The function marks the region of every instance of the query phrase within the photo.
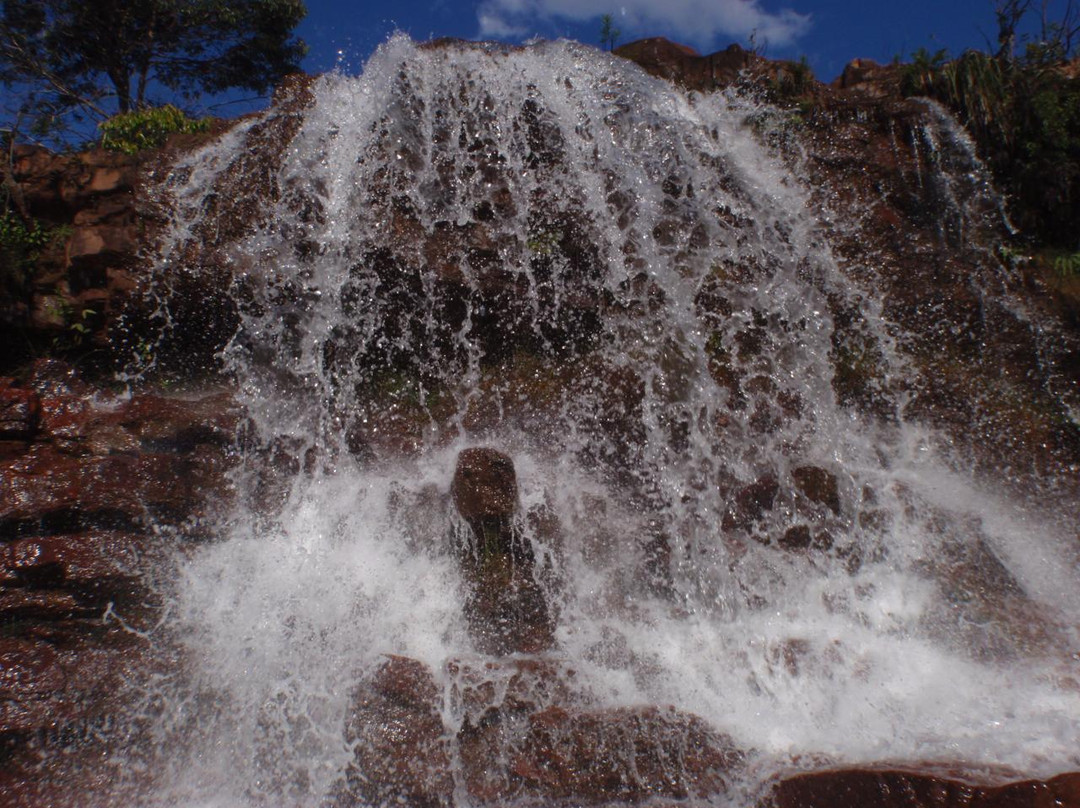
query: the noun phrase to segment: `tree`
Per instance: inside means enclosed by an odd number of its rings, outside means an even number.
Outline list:
[[[103,102],[112,97],[120,113],[147,105],[149,92],[156,84],[186,98],[236,87],[264,93],[287,73],[297,71],[307,46],[291,33],[307,12],[302,0],[0,0],[0,81],[20,98],[19,115],[54,116],[76,112],[100,118],[107,114]]]
[[[998,26],[998,39],[999,49],[996,57],[1001,61],[1010,64],[1014,60],[1016,40],[1016,30],[1021,20],[1032,6],[1032,0],[995,0],[995,14]]]
[[[601,15],[601,26],[600,39],[601,45],[609,50],[613,50],[616,43],[621,35],[621,31],[615,27],[611,13]]]

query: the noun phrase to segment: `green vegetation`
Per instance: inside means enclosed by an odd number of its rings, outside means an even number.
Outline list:
[[[163,146],[170,133],[189,133],[205,131],[209,128],[210,119],[191,119],[172,104],[159,107],[142,109],[116,115],[101,123],[98,128],[101,132],[101,147],[131,155],[141,150]]]
[[[164,92],[187,99],[236,87],[264,93],[288,73],[297,71],[307,47],[291,33],[307,12],[302,0],[4,0],[0,7],[0,83],[9,91],[3,109],[12,132],[25,122],[41,135],[69,124],[107,118],[110,106],[123,114],[150,105],[150,94]]]
[[[942,53],[916,52],[913,62],[902,69],[902,89],[906,94],[932,97],[952,109],[973,136],[984,159],[1013,199],[1013,217],[1021,229],[1042,243],[1075,250],[1077,243],[1076,223],[1080,220],[1080,79],[1066,69],[1061,45],[1041,43],[1030,45],[1024,58],[1012,61],[972,50],[949,62]]]
[[[33,219],[26,220],[6,204],[0,215],[0,288],[17,297],[23,294],[35,263],[43,252],[56,240],[65,236],[70,229],[65,227],[51,227]]]
[[[600,17],[601,21],[600,41],[602,46],[608,50],[613,50],[617,41],[621,35],[621,31],[615,27],[612,14],[604,14]]]
[[[1076,252],[1060,254],[1053,258],[1053,266],[1055,271],[1060,278],[1065,279],[1074,278],[1080,276],[1080,251]]]

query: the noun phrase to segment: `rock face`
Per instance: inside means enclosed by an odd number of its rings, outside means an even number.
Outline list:
[[[78,799],[33,771],[37,755],[63,748],[74,759],[84,738],[103,733],[126,703],[124,694],[157,664],[158,650],[138,633],[152,628],[162,611],[153,578],[169,548],[161,537],[175,534],[199,539],[211,501],[219,501],[230,489],[224,477],[238,417],[228,394],[181,400],[146,394],[114,398],[84,381],[72,367],[58,360],[38,360],[22,379],[0,379],[3,430],[0,437],[0,572],[0,738],[15,804],[75,804]],[[86,776],[66,785],[77,793],[86,787]]]
[[[295,77],[278,94],[274,111],[245,130],[242,157],[212,178],[203,218],[154,283],[140,254],[170,217],[176,200],[147,194],[148,184],[162,187],[188,142],[175,142],[165,153],[132,158],[98,152],[61,156],[16,146],[10,174],[22,213],[65,228],[34,266],[8,278],[0,292],[0,340],[34,349],[5,355],[0,384],[0,621],[0,788],[15,805],[79,804],[86,783],[70,782],[61,797],[50,792],[34,765],[40,749],[78,749],[79,739],[108,726],[126,686],[163,660],[143,639],[162,612],[154,579],[168,538],[208,539],[213,505],[232,496],[229,476],[239,419],[226,392],[183,397],[145,391],[119,397],[58,360],[31,361],[32,352],[107,352],[105,367],[144,352],[188,378],[217,367],[219,350],[236,335],[240,312],[287,300],[282,330],[294,329],[312,309],[303,288],[275,277],[260,297],[228,252],[268,216],[268,202],[283,202],[306,224],[326,219],[320,202],[279,171],[312,97],[309,78]],[[1080,458],[1080,434],[1054,394],[1054,385],[1080,382],[1075,306],[1027,270],[991,275],[992,258],[969,238],[940,165],[966,159],[934,108],[898,96],[896,69],[854,62],[834,87],[807,85],[801,108],[783,110],[784,126],[766,133],[780,153],[798,146],[817,202],[861,226],[826,233],[848,275],[881,291],[891,346],[869,328],[859,303],[822,287],[833,324],[831,388],[842,406],[885,422],[904,416],[933,423],[973,450],[988,475],[1058,478],[1065,489]],[[357,366],[379,366],[348,425],[347,449],[362,463],[415,453],[432,427],[448,442],[515,419],[540,421],[571,406],[588,444],[579,457],[592,472],[633,490],[635,467],[649,448],[642,398],[668,383],[590,352],[604,315],[632,318],[660,303],[664,293],[642,272],[614,291],[599,283],[603,259],[582,223],[537,190],[527,243],[511,241],[496,225],[518,207],[495,143],[476,141],[461,152],[492,193],[466,220],[446,217],[427,227],[388,174],[368,191],[385,227],[354,259],[374,271],[373,288],[347,283],[341,291],[343,312],[356,318],[375,306],[384,333],[338,326],[323,343],[320,372],[333,377]],[[438,675],[420,661],[393,656],[358,684],[344,733],[355,757],[334,794],[340,806],[402,803],[419,806],[722,802],[753,756],[698,717],[661,705],[598,708],[556,656],[556,587],[538,564],[520,507],[513,459],[494,448],[462,450],[449,494],[462,522],[456,545],[466,587],[464,612],[479,661],[451,660]],[[734,551],[745,537],[791,554],[833,553],[855,571],[859,552],[833,542],[837,526],[880,536],[890,517],[841,473],[791,446],[777,466],[718,476],[724,509],[715,512]],[[1080,805],[1078,778],[980,785],[930,772],[867,768],[798,773],[775,782],[760,808],[862,805],[1009,808]],[[707,348],[708,371],[730,400],[717,428],[740,422],[763,441],[812,405],[755,369],[776,349],[771,332],[789,326],[751,314],[731,344]],[[708,57],[658,38],[616,50],[651,73],[701,93],[755,81],[773,94],[792,83],[795,69],[734,47]],[[991,615],[995,601],[1023,596],[1006,571],[976,592],[994,555],[979,544],[979,558],[946,545],[939,560],[954,585],[941,593],[963,612],[958,638],[996,660],[1013,648],[967,617]],[[425,389],[428,378],[395,375],[420,345],[433,360],[460,361],[455,340],[467,323],[484,358],[478,395],[459,413]],[[317,462],[296,440],[259,447],[255,512],[271,513],[285,500],[291,479]],[[731,288],[754,281],[763,268],[751,261],[714,267],[694,299],[698,316],[713,325],[734,316]],[[540,190],[564,146],[530,101],[519,116]],[[669,597],[678,542],[657,526],[645,549],[651,592]],[[1049,321],[1074,324],[1049,346],[1008,303],[1013,295]],[[652,425],[685,445],[693,425],[672,410]],[[916,373],[902,384],[886,372],[885,349],[896,350]],[[405,315],[427,293],[432,331],[412,330]],[[299,237],[283,260],[305,265],[321,246]],[[776,654],[775,665],[797,672],[801,646],[794,639]],[[503,257],[527,250],[532,277],[508,271]],[[682,186],[664,180],[664,203],[677,210]],[[404,145],[387,165],[413,166],[420,158]],[[965,189],[982,217],[995,219],[986,197]],[[671,243],[678,227],[662,224],[645,237]],[[724,225],[747,226],[734,211],[720,210]],[[234,348],[257,356],[262,346],[241,338]],[[562,290],[547,281],[557,268],[571,282]],[[170,313],[168,330],[155,320],[159,304]],[[633,501],[647,509],[650,492],[636,489]],[[420,289],[420,269],[427,270],[433,288]]]

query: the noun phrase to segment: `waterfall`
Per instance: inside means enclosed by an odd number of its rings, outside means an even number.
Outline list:
[[[463,607],[468,586],[454,546],[468,529],[448,498],[457,458],[466,447],[493,447],[513,458],[520,499],[515,526],[535,558],[535,577],[554,617],[554,644],[540,656],[574,672],[575,687],[595,710],[670,704],[730,737],[748,763],[726,799],[742,805],[772,773],[806,762],[961,761],[1046,776],[1080,764],[1080,693],[1075,684],[1077,557],[1069,528],[961,468],[949,437],[904,412],[912,370],[871,282],[856,279],[830,249],[836,213],[820,206],[798,174],[798,158],[769,146],[769,109],[732,93],[688,94],[611,55],[565,41],[510,48],[475,45],[421,47],[400,36],[382,45],[358,78],[332,73],[316,80],[302,112],[273,110],[182,159],[160,189],[174,215],[158,261],[164,278],[212,241],[230,207],[245,221],[212,250],[229,277],[239,325],[220,356],[246,413],[234,502],[221,514],[214,541],[185,549],[175,562],[160,640],[173,648],[173,668],[146,687],[155,804],[170,805],[321,805],[353,758],[343,731],[357,684],[393,653],[429,665],[441,690],[438,711],[450,743],[465,718],[455,671],[485,664]],[[259,128],[286,114],[298,119],[295,133],[261,179],[242,174]],[[880,406],[859,407],[844,399],[838,374],[856,375]],[[957,207],[945,237],[972,241],[980,222]],[[838,345],[837,311],[859,311],[858,340]],[[456,803],[472,802],[453,757]],[[959,180],[941,194],[967,193]],[[223,199],[224,187],[250,196]]]

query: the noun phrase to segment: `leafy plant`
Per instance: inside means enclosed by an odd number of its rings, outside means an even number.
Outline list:
[[[903,68],[901,86],[906,94],[933,97],[953,110],[974,138],[983,157],[1013,198],[1014,218],[1021,228],[1041,241],[1062,247],[1075,245],[1075,223],[1080,215],[1080,79],[1072,78],[1057,63],[1045,61],[1047,52],[1040,50],[1036,58],[1019,63],[971,50],[951,62],[944,62],[944,51],[932,54],[923,49],[913,55],[913,62]]]
[[[801,56],[797,62],[779,62],[777,73],[771,83],[772,93],[780,98],[797,98],[808,93],[813,85],[814,75],[806,56]]]
[[[75,351],[83,347],[93,335],[93,323],[98,314],[95,309],[87,308],[76,310],[67,299],[57,296],[50,300],[51,313],[63,323],[63,330],[53,338],[52,349],[57,352]]]
[[[930,94],[934,88],[937,75],[946,62],[948,54],[946,49],[939,50],[931,54],[926,48],[920,48],[912,54],[912,61],[901,68],[901,90],[906,95],[919,95]]]
[[[1068,279],[1080,276],[1080,251],[1072,253],[1060,255],[1053,259],[1053,266],[1056,274],[1063,279]]]
[[[191,119],[172,104],[115,115],[99,125],[102,148],[132,154],[145,149],[161,147],[170,134],[199,132],[209,129],[209,119]]]
[[[25,220],[10,208],[0,213],[0,285],[17,294],[22,292],[41,253],[57,239],[67,234],[69,228],[59,227],[50,227],[35,219]]]

